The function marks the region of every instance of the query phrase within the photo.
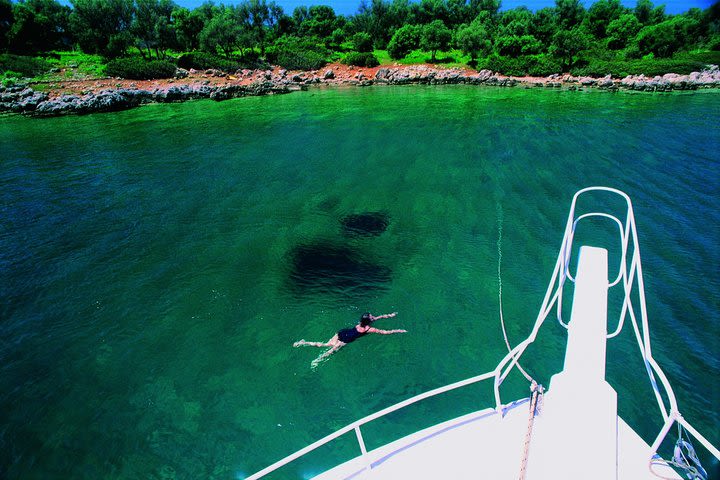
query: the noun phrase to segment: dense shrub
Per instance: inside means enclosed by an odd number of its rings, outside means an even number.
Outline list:
[[[144,80],[150,79],[169,78],[174,76],[176,69],[175,65],[169,61],[163,60],[146,61],[137,57],[132,57],[128,58],[119,58],[108,62],[105,73],[109,76],[118,77],[127,79]]]
[[[310,39],[302,39],[290,36],[284,36],[279,39],[270,47],[266,51],[266,58],[271,63],[290,70],[315,70],[320,68],[327,64],[327,59],[330,55],[326,48],[322,45],[314,42]]]
[[[372,39],[370,35],[364,32],[359,32],[352,36],[353,45],[354,45],[356,51],[361,52],[373,52],[373,43]]]
[[[177,61],[179,67],[186,69],[191,69],[201,70],[214,69],[221,70],[225,72],[234,72],[243,66],[238,62],[231,61],[213,54],[204,52],[190,52],[180,56]]]
[[[701,71],[705,67],[706,63],[693,60],[675,59],[638,59],[640,60],[614,61],[592,61],[586,66],[578,68],[572,69],[571,74],[579,76],[584,76],[601,77],[609,74],[617,78],[621,78],[631,74],[634,75],[643,74],[650,77],[667,73],[688,74],[694,71]]]
[[[549,55],[542,54],[540,55],[531,55],[515,57],[506,57],[498,55],[492,55],[485,59],[478,62],[478,70],[483,69],[487,69],[507,75],[520,76],[528,75],[535,76],[546,76],[558,73],[562,73],[562,67],[559,61]]]
[[[421,28],[415,25],[404,25],[394,33],[387,47],[388,53],[392,59],[400,59],[404,57],[414,50],[419,48]]]
[[[341,63],[349,65],[357,66],[362,67],[374,67],[379,65],[379,61],[372,53],[366,52],[349,52],[342,58]]]
[[[327,64],[326,58],[322,55],[316,52],[310,51],[301,51],[285,50],[276,55],[276,59],[273,63],[290,70],[301,70],[305,71],[312,70],[317,70]]]
[[[38,58],[8,54],[0,54],[0,73],[11,71],[19,73],[25,77],[33,77],[49,71],[52,67],[48,62],[42,59]]]

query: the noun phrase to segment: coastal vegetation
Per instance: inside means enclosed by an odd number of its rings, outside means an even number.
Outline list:
[[[389,63],[436,63],[487,69],[505,74],[542,76],[566,72],[580,75],[689,73],[720,62],[720,2],[702,10],[695,7],[675,16],[666,13],[663,5],[655,6],[651,0],[638,0],[634,8],[627,8],[618,0],[598,0],[586,7],[581,0],[556,0],[554,5],[533,12],[524,6],[501,11],[501,0],[362,0],[355,15],[338,15],[330,6],[301,6],[288,13],[271,0],[244,0],[232,6],[207,2],[194,9],[183,8],[168,0],[71,0],[69,6],[54,0],[0,1],[0,74],[5,84],[21,77],[58,80],[74,76],[95,77],[105,75],[136,79],[172,77],[176,67],[233,71],[243,68],[262,68],[272,64],[295,70],[314,70],[330,62],[369,67]]]

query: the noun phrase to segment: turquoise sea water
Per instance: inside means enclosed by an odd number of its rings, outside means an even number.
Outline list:
[[[13,117],[0,119],[0,477],[11,479],[86,478],[239,479],[360,417],[426,390],[493,369],[506,352],[498,317],[498,261],[500,252],[504,314],[511,343],[519,343],[530,331],[551,274],[573,192],[600,183],[627,191],[634,202],[642,252],[654,355],[668,374],[685,417],[718,446],[720,358],[719,269],[720,95],[702,92],[685,95],[644,95],[478,88],[413,87],[317,90],[282,96],[150,106],[128,112],[41,120]],[[609,344],[608,377],[620,395],[620,414],[650,442],[662,425],[630,328]],[[364,430],[369,449],[411,429],[491,405],[489,384],[426,402]],[[291,348],[295,339],[326,340],[338,329],[352,325],[363,311],[400,313],[378,327],[408,329],[405,335],[363,337],[313,371],[309,364],[322,350]],[[549,320],[522,363],[543,384],[562,366],[564,330]],[[278,478],[305,477],[355,453],[354,435],[281,472]],[[386,230],[376,236],[349,235],[340,225],[344,216],[379,211],[390,221]],[[504,401],[527,395],[527,384],[514,375],[503,386]],[[614,247],[602,221],[593,240]]]

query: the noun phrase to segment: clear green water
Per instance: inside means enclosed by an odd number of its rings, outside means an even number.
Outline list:
[[[501,232],[504,312],[512,344],[524,339],[533,323],[553,267],[572,194],[584,186],[604,184],[625,190],[635,201],[655,355],[673,384],[684,414],[717,446],[718,432],[720,237],[719,233],[720,95],[644,95],[415,86],[312,91],[284,96],[152,106],[122,113],[40,120],[11,117],[0,118],[0,462],[0,477],[11,479],[84,478],[239,479],[358,418],[420,392],[492,369],[506,352],[498,319],[498,239]],[[650,442],[661,424],[630,330],[609,344],[609,378],[620,394],[620,413]],[[411,429],[490,405],[489,385],[424,403],[366,430],[369,448]],[[382,321],[381,328],[407,328],[409,334],[359,339],[312,372],[310,362],[321,350],[291,348],[295,339],[325,340],[365,312],[399,311],[398,318]],[[544,384],[562,365],[564,330],[549,321],[523,363]],[[349,265],[333,273],[350,278],[299,282],[297,248],[339,253]],[[352,437],[281,473],[280,478],[304,477],[356,452]],[[364,212],[386,212],[391,222],[381,236],[344,236],[339,221],[345,215]],[[527,395],[527,384],[512,376],[503,388],[505,400]]]

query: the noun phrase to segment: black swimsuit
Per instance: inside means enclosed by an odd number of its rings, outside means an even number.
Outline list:
[[[354,327],[352,328],[348,328],[340,330],[337,334],[340,341],[346,344],[351,342],[362,336],[366,335],[368,332],[360,332]]]

